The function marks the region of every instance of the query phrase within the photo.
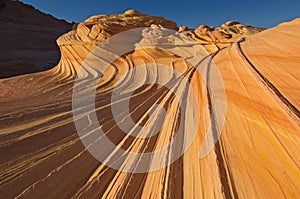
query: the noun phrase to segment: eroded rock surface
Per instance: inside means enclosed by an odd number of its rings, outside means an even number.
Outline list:
[[[120,15],[95,16],[78,25],[77,29],[62,36],[58,41],[62,54],[62,58],[57,66],[48,71],[0,80],[0,191],[1,198],[180,198],[300,198],[300,136],[299,132],[300,84],[300,19],[285,23],[274,28],[252,35],[261,30],[234,22],[228,22],[219,29],[203,25],[193,31],[183,27],[179,29],[182,35],[166,31],[165,27],[177,30],[177,25],[160,17],[151,17],[132,10]],[[119,148],[136,153],[145,153],[162,149],[174,138],[181,123],[183,127],[179,133],[184,133],[181,142],[163,154],[162,162],[168,165],[153,172],[132,173],[106,165],[111,161],[117,162],[121,159],[121,165],[134,169],[142,164],[155,166],[155,160],[141,162],[139,158],[126,159],[127,153],[118,154]],[[145,27],[141,35],[141,40],[136,40],[133,50],[119,57],[106,67],[109,56],[103,58],[103,53],[110,53],[113,48],[101,49],[96,45],[119,33],[139,27]],[[78,117],[74,117],[74,103],[90,98],[79,91],[79,98],[72,99],[76,77],[81,77],[77,83],[87,89],[91,89],[89,80],[96,80],[95,107],[92,103],[80,108]],[[100,162],[88,150],[94,147],[100,152],[107,150],[104,144],[97,145],[100,139],[107,136],[117,147],[107,153],[104,161]],[[208,136],[213,143],[218,127],[223,130],[214,148],[201,159],[198,152],[204,146],[209,147],[205,141]],[[223,90],[226,95],[226,114],[224,126],[218,126],[219,117],[222,113],[222,108],[212,96],[219,98]],[[175,161],[171,160],[188,141],[190,133],[197,132],[187,151]],[[137,124],[129,128],[131,135],[119,129],[120,125],[129,123],[130,117]],[[85,134],[80,137],[75,126],[76,120],[80,120]],[[216,69],[221,77],[224,90],[215,82]],[[129,100],[129,117],[121,102]],[[162,124],[162,128],[158,134],[152,134],[157,124]],[[119,111],[116,118],[112,110],[113,105],[117,107]],[[105,136],[97,136],[100,128],[104,131]],[[161,43],[166,48],[145,48],[152,45],[162,47]],[[91,112],[94,108],[97,120],[93,120]],[[116,100],[112,100],[114,89],[117,89]],[[197,66],[192,65],[193,57],[199,62]],[[92,60],[98,60],[98,65],[90,64]],[[148,137],[137,137],[132,135],[152,135]],[[192,47],[197,47],[198,51],[190,51]],[[196,100],[191,100],[192,90]],[[83,145],[84,141],[90,143],[88,147]],[[185,108],[181,110],[180,100]],[[169,69],[165,71],[161,65]],[[146,83],[149,79],[153,83]]]

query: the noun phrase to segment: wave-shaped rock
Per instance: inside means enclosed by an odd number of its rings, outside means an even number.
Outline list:
[[[135,11],[128,11],[121,15],[95,16],[78,25],[77,29],[62,36],[58,41],[62,55],[60,63],[50,71],[0,80],[0,128],[0,195],[7,198],[140,198],[299,198],[300,178],[299,93],[299,41],[300,19],[295,20],[250,36],[251,30],[236,22],[227,23],[219,29],[203,26],[194,31],[181,27],[180,33],[166,28],[177,29],[177,25],[160,17],[151,17]],[[156,158],[143,161],[143,157],[128,158],[128,152],[145,154],[163,149],[168,146],[177,134],[182,136],[178,143]],[[134,172],[136,168],[149,169],[153,168],[162,163],[166,166],[150,172]],[[231,40],[222,48],[213,49],[208,45],[220,45],[226,38]],[[105,136],[117,147],[110,149],[106,142],[99,145]],[[198,42],[203,32],[210,33],[205,44]],[[208,149],[211,144],[216,144],[210,152],[199,154],[202,148]],[[111,62],[114,53],[128,51]],[[221,30],[227,35],[240,35],[229,38],[218,35]],[[133,42],[134,46],[121,45],[129,41]],[[216,77],[221,77],[222,84],[217,84]],[[123,33],[129,33],[126,38],[117,36]],[[88,94],[95,91],[95,97],[91,99]],[[174,160],[174,156],[183,152],[183,155]],[[222,116],[224,109],[226,114],[222,124]],[[154,132],[160,123],[159,133]],[[124,101],[129,103],[127,110]],[[113,114],[116,107],[117,115]]]
[[[66,45],[83,44],[81,43],[90,44],[98,44],[108,38],[112,36],[121,32],[135,28],[144,27],[148,27],[152,25],[156,25],[164,27],[170,29],[176,29],[178,28],[176,23],[172,21],[166,19],[162,17],[154,16],[150,16],[139,12],[135,10],[128,10],[123,14],[101,15],[91,17],[83,22],[78,24],[75,30],[68,33],[59,38],[57,42],[59,46]]]

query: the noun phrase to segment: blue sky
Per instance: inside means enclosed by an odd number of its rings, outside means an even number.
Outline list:
[[[32,5],[43,12],[51,14],[58,18],[65,19],[70,22],[73,21],[78,22],[82,21],[90,16],[100,14],[105,14],[122,13],[126,10],[131,9],[135,9],[147,14],[159,16],[163,16],[168,19],[174,20],[179,25],[185,25],[194,28],[202,24],[206,24],[215,26],[219,26],[223,23],[230,20],[236,20],[246,24],[262,27],[272,27],[284,21],[289,21],[297,17],[300,17],[300,0],[268,0],[264,1],[252,0],[244,1],[238,0],[224,1],[218,0],[212,1],[190,0],[104,0],[33,0],[20,0],[23,2]]]

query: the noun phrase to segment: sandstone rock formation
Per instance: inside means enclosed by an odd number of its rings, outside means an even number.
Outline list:
[[[210,52],[213,52],[221,48],[226,47],[230,45],[239,39],[239,38],[247,36],[260,32],[264,30],[263,28],[254,27],[249,25],[245,25],[235,21],[228,21],[218,28],[210,26],[205,25],[201,25],[193,31],[188,31],[187,33],[191,34],[195,40],[204,45],[205,45]]]
[[[300,198],[300,136],[299,132],[300,82],[300,36],[300,18],[254,35],[248,35],[259,30],[233,22],[227,23],[220,28],[201,26],[197,30],[180,29],[184,36],[166,33],[162,27],[177,29],[177,25],[160,17],[150,17],[135,11],[128,11],[121,15],[95,16],[78,25],[77,29],[66,34],[58,39],[62,55],[60,62],[56,67],[48,71],[0,80],[0,136],[0,195],[6,198],[192,198]],[[88,150],[94,147],[102,137],[97,137],[98,122],[106,135],[116,146],[134,152],[146,152],[160,150],[172,140],[177,129],[183,123],[182,142],[165,154],[164,162],[169,163],[166,167],[147,173],[131,173],[109,167],[106,163],[112,160],[122,160],[122,166],[134,168],[143,163],[136,159],[127,159],[113,150],[107,154],[105,161],[99,162]],[[137,38],[125,38],[125,40],[136,40],[135,50],[129,52],[118,58],[100,73],[86,60],[90,55],[92,59],[99,59],[99,63],[106,63],[108,59],[103,59],[102,54],[111,52],[120,48],[101,49],[96,46],[105,40],[107,44],[113,43],[110,38],[120,32],[146,26],[141,35],[142,41]],[[74,104],[89,97],[81,94],[82,99],[72,99],[76,76],[83,76],[75,83],[89,89],[89,80],[96,80],[95,110],[98,121],[92,120],[90,110],[93,104],[81,107],[79,117],[74,117]],[[221,110],[216,101],[210,97],[210,92],[216,92],[214,96],[219,97],[221,93],[214,81],[214,65],[221,75],[226,95],[226,114],[224,128],[217,126]],[[212,141],[218,128],[222,128],[222,134],[211,152],[199,159],[199,151],[202,147],[207,133],[212,129]],[[130,108],[130,118],[141,126],[132,126],[130,136],[122,131],[118,125],[129,122],[128,115],[122,108],[123,100],[129,100]],[[135,138],[133,134],[150,134],[163,115],[162,107],[166,108],[165,122],[160,132],[147,139]],[[196,130],[196,135],[187,151],[174,162],[170,162],[172,158],[188,140],[188,134]],[[193,67],[188,60],[194,60],[195,52],[188,50],[196,46],[201,58],[199,63],[204,75],[197,73],[197,67]],[[74,121],[81,120],[86,134],[80,137]],[[145,48],[149,45],[166,44],[173,41],[173,46],[164,48]],[[120,122],[116,121],[111,106],[119,106]],[[179,101],[171,91],[180,95],[186,109],[180,109]],[[191,96],[193,90],[199,105],[197,108]],[[185,39],[196,39],[195,43],[183,43]],[[164,72],[159,63],[173,70]],[[112,101],[113,93],[117,87],[116,100]],[[104,144],[97,151],[105,151]],[[164,82],[165,87],[154,82]],[[84,142],[91,143],[88,147],[84,146]],[[188,90],[187,83],[193,88]],[[128,94],[134,90],[132,97]],[[173,52],[181,52],[180,56]],[[149,79],[154,83],[146,83]],[[198,112],[200,117],[196,118]]]
[[[84,22],[78,24],[76,29],[66,34],[58,39],[58,43],[60,46],[64,45],[83,44],[81,43],[90,44],[97,44],[112,36],[121,32],[135,28],[142,27],[146,27],[150,26],[154,24],[170,29],[176,29],[178,28],[176,23],[172,21],[164,19],[163,17],[150,16],[141,13],[135,10],[129,10],[122,14],[104,15],[100,15],[91,17]]]
[[[31,6],[22,3],[18,1],[6,0],[0,0],[0,36],[1,40],[0,51],[1,56],[0,59],[0,78],[2,78],[42,71],[52,68],[56,64],[57,64],[60,58],[60,54],[58,46],[56,44],[56,39],[64,33],[71,30],[71,24],[40,12]]]
[[[157,25],[164,28],[177,30],[189,36],[207,48],[208,52],[214,52],[223,47],[227,47],[242,37],[251,35],[262,31],[265,29],[242,24],[235,21],[229,21],[218,28],[205,25],[200,25],[197,29],[193,30],[185,26],[177,27],[177,25],[174,21],[167,20],[162,17],[155,17],[146,15],[134,10],[129,10],[122,14],[106,15],[100,15],[91,17],[84,22],[78,24],[75,30],[69,32],[58,39],[58,45],[62,46],[67,45],[72,45],[86,43],[84,44],[96,45],[102,42],[108,38],[114,35],[124,31],[140,27],[147,27],[153,25]]]

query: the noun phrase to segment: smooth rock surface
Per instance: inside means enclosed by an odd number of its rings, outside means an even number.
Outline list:
[[[235,22],[228,23],[219,29],[203,26],[194,31],[182,33],[198,42],[194,46],[200,46],[204,75],[200,75],[186,59],[166,49],[155,49],[141,48],[128,53],[114,61],[103,73],[99,73],[91,66],[86,64],[85,59],[96,47],[98,43],[116,34],[136,27],[153,26],[143,32],[144,42],[157,44],[161,37],[153,37],[151,41],[151,35],[163,35],[163,26],[177,29],[177,25],[162,18],[153,18],[135,11],[128,11],[121,15],[95,16],[78,25],[76,30],[62,36],[59,40],[62,58],[56,67],[48,71],[0,80],[0,183],[0,195],[5,198],[178,198],[300,198],[300,124],[299,119],[300,91],[300,19],[285,23],[274,28],[252,35],[247,34],[253,30]],[[159,150],[173,139],[176,129],[181,121],[184,126],[182,143],[178,147],[185,142],[190,132],[196,129],[196,136],[188,150],[178,159],[162,169],[147,173],[131,173],[113,169],[95,159],[84,146],[77,133],[72,112],[72,94],[76,75],[98,80],[95,101],[96,112],[99,122],[107,137],[119,147],[134,152],[146,152]],[[227,107],[224,127],[216,146],[203,159],[198,156],[208,129],[216,129],[217,126],[208,127],[212,120],[217,123],[216,119],[221,110],[208,95],[214,86],[211,69],[215,64],[222,78],[225,90]],[[131,118],[142,127],[137,133],[151,133],[151,123],[161,111],[159,104],[167,109],[166,120],[160,133],[148,139],[135,138],[126,134],[116,127],[119,123],[113,117],[111,107],[117,105],[129,98]],[[154,83],[144,84],[147,79],[168,82],[184,99],[186,109],[180,111],[178,102],[171,91]],[[86,139],[94,146],[93,132],[95,123],[89,118],[88,106],[83,108],[82,118],[85,122],[87,132]],[[187,57],[193,57],[187,50],[193,46],[182,44],[178,41],[175,51],[183,53]],[[195,107],[190,97],[186,81],[191,85],[199,106]],[[177,149],[176,147],[169,150],[164,161],[170,162]],[[125,159],[123,164],[135,168],[141,162]],[[117,101],[111,101],[113,88],[120,88]],[[170,67],[174,72],[166,73],[157,63]],[[201,117],[197,120],[189,115],[199,113]],[[233,37],[229,39],[221,34],[221,30]],[[113,150],[106,160],[118,154]],[[136,89],[132,97],[125,94]],[[138,71],[138,67],[146,64],[146,68]],[[201,48],[199,37],[205,42]],[[130,130],[134,131],[140,128],[135,126]],[[239,31],[238,36],[234,36],[234,31]],[[85,78],[78,83],[85,84]],[[176,41],[176,36],[168,37]],[[181,119],[181,115],[190,117]],[[204,82],[212,86],[208,88]],[[152,110],[152,118],[148,115]]]

